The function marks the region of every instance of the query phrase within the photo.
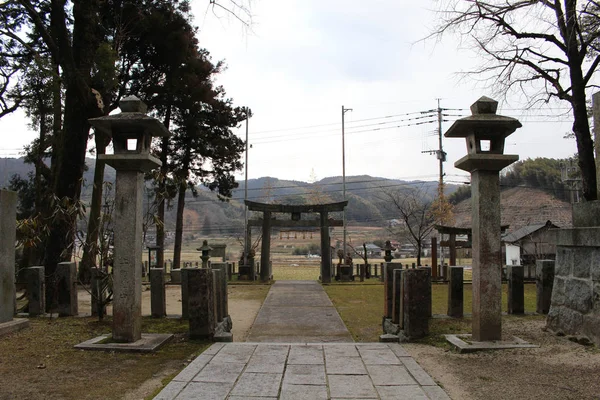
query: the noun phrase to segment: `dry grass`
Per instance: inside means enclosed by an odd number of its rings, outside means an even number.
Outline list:
[[[96,318],[78,318],[71,317],[58,319],[36,318],[30,319],[31,328],[2,338],[0,342],[0,377],[0,399],[120,399],[128,392],[136,389],[147,380],[162,374],[170,374],[182,368],[185,362],[193,355],[202,352],[210,343],[202,341],[188,341],[185,337],[188,327],[187,321],[168,319],[143,318],[143,331],[150,333],[176,333],[176,337],[156,353],[150,354],[115,353],[77,350],[72,346],[86,340],[111,331],[110,326],[111,318],[99,323]]]
[[[343,284],[327,285],[324,288],[338,311],[341,317],[356,341],[363,342],[378,341],[379,336],[382,332],[381,324],[382,320],[384,295],[382,285],[365,284],[361,285],[341,283]],[[470,333],[470,319],[456,320],[443,320],[433,319],[430,323],[432,341],[437,342],[436,336],[446,333]],[[447,314],[447,284],[433,284],[432,289],[432,314]],[[535,285],[527,284],[525,288],[525,312],[535,312]],[[471,285],[466,283],[464,289],[464,307],[465,313],[470,313],[472,296]],[[503,312],[507,312],[507,287],[504,283],[502,304]]]

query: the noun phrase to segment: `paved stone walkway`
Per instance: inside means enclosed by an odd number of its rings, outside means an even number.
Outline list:
[[[315,281],[277,281],[272,285],[248,335],[247,342],[321,343],[342,342],[353,342],[353,339],[329,298],[319,283]]]
[[[331,399],[450,399],[447,395],[398,343],[352,343],[351,337],[321,286],[316,282],[292,281],[277,283],[273,285],[252,329],[249,339],[252,343],[216,343],[195,359],[161,391],[155,399],[163,400],[212,399],[250,400],[255,399],[304,399],[308,400]],[[295,342],[285,343],[285,339],[299,339]],[[304,321],[305,325],[301,325],[298,321]],[[327,343],[332,341],[345,343]]]

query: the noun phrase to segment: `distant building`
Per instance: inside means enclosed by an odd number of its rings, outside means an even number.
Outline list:
[[[502,236],[502,241],[505,245],[506,265],[532,265],[539,259],[555,259],[556,251],[555,244],[550,241],[549,230],[559,228],[549,220],[544,223],[528,225]]]
[[[380,257],[382,256],[382,249],[374,244],[373,243],[369,243],[365,245],[367,253],[367,256]],[[364,247],[362,246],[357,246],[355,250],[359,255],[364,256]]]

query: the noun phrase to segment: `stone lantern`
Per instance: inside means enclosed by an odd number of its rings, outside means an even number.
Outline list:
[[[391,252],[395,250],[396,249],[392,247],[391,242],[392,241],[387,240],[385,243],[384,250],[385,254],[384,256],[384,260],[389,263],[394,258],[391,253]]]
[[[202,261],[202,268],[208,268],[208,261],[210,257],[210,251],[212,251],[212,247],[209,246],[207,240],[204,240],[202,246],[196,249],[201,252],[201,256],[200,257]]]
[[[165,137],[171,134],[159,120],[146,115],[147,107],[141,100],[134,96],[122,98],[119,104],[122,113],[98,118],[90,119],[89,122],[96,130],[105,134],[112,139],[114,155],[99,155],[98,160],[112,166],[116,171],[114,245],[114,262],[113,275],[114,287],[112,339],[116,342],[132,343],[141,339],[142,215],[143,185],[143,173],[162,165],[160,160],[150,154],[151,137]]]
[[[463,137],[466,139],[467,155],[455,162],[455,167],[471,173],[472,203],[472,235],[473,257],[472,263],[473,273],[473,300],[472,337],[474,341],[492,341],[501,339],[501,270],[502,266],[501,249],[501,228],[499,171],[518,160],[518,155],[504,155],[505,138],[522,126],[517,119],[496,114],[498,102],[483,96],[471,106],[472,115],[455,121],[444,136],[451,138]]]

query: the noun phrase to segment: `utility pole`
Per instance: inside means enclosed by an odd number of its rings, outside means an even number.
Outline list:
[[[430,113],[437,112],[438,126],[437,130],[438,136],[438,150],[431,150],[421,151],[424,153],[435,154],[439,162],[439,181],[438,186],[439,216],[442,218],[444,198],[444,169],[443,164],[446,160],[446,153],[443,149],[442,133],[443,111],[440,104],[441,99],[437,98],[437,108],[423,112],[424,113]],[[440,265],[444,265],[444,257],[442,244],[443,234],[439,241],[440,253]]]
[[[353,110],[350,108],[346,108],[342,104],[342,156],[343,178],[343,200],[346,201],[346,190],[345,167],[345,112]],[[346,244],[347,232],[346,215],[346,211],[344,207],[343,214],[343,243],[344,265],[346,261]]]
[[[245,148],[245,171],[244,210],[244,252],[243,257],[244,261],[244,265],[247,265],[248,260],[247,259],[249,250],[248,235],[248,207],[246,204],[248,197],[248,151],[249,147],[248,140],[248,125],[250,110],[247,106],[246,109],[246,117]]]

